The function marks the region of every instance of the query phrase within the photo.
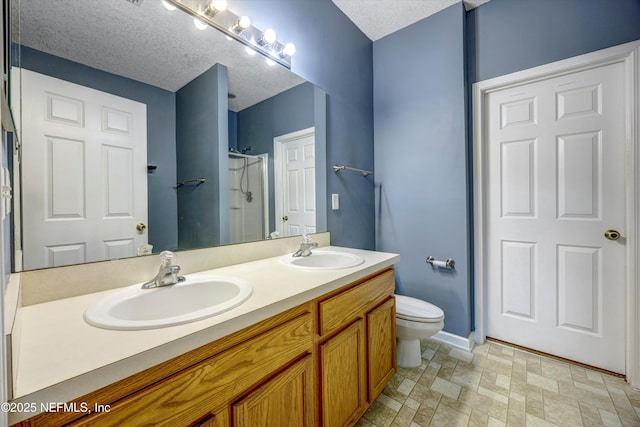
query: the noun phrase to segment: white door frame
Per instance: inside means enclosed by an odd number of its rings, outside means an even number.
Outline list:
[[[487,249],[485,208],[488,204],[485,200],[486,194],[484,186],[488,181],[488,171],[486,165],[488,152],[487,143],[488,126],[483,126],[488,112],[488,95],[493,92],[566,74],[615,63],[623,63],[625,68],[625,101],[626,115],[625,144],[626,162],[625,166],[626,196],[627,263],[625,288],[626,302],[626,371],[627,379],[633,387],[640,387],[640,268],[636,267],[637,258],[640,253],[640,227],[635,226],[640,216],[640,161],[640,40],[617,46],[476,83],[473,86],[473,115],[474,215],[475,254],[474,269],[474,316],[475,324],[474,339],[478,344],[486,340],[487,302],[487,271],[485,258]]]
[[[315,127],[311,127],[283,135],[278,136],[273,139],[274,147],[274,183],[275,215],[275,229],[280,233],[280,237],[284,237],[284,230],[282,230],[282,223],[280,219],[283,217],[284,204],[283,196],[281,191],[285,178],[285,171],[284,162],[285,160],[283,148],[284,144],[292,140],[301,138],[313,134],[315,135]]]

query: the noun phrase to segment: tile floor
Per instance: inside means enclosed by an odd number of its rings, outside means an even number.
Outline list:
[[[411,427],[447,426],[640,426],[640,391],[635,391],[622,379],[495,343],[489,342],[474,348],[473,352],[467,352],[428,338],[422,342],[422,366],[412,369],[400,368],[382,393],[359,422],[356,427],[406,426]]]

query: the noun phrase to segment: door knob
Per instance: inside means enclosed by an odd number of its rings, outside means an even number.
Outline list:
[[[614,241],[620,239],[621,235],[619,231],[615,230],[607,230],[604,234],[605,237],[610,240]]]
[[[283,222],[284,221],[288,221],[288,215],[287,217],[286,215],[282,217]]]
[[[136,226],[136,228],[138,232],[142,232],[146,229],[146,225],[143,223],[138,223]]]

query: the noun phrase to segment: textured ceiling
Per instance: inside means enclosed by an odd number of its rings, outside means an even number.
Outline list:
[[[145,0],[138,6],[126,0],[22,0],[12,2],[21,8],[13,11],[13,41],[35,49],[95,68],[126,77],[174,92],[218,62],[229,68],[229,92],[237,96],[229,101],[229,109],[239,111],[305,81],[281,66],[268,66],[261,55],[248,56],[240,44],[229,40],[221,33],[211,28],[203,31],[195,29],[191,17],[179,11],[167,11],[158,0]],[[379,0],[332,0],[371,40],[376,40],[460,1],[456,0],[397,0],[392,2]],[[465,0],[466,8],[475,7],[490,0]],[[386,9],[380,5],[393,5]]]
[[[146,0],[137,6],[125,0],[20,0],[20,11],[13,11],[13,41],[66,59],[136,80],[174,92],[218,62],[229,68],[229,91],[238,97],[229,100],[229,109],[239,111],[305,81],[281,66],[269,66],[261,55],[248,56],[240,43],[229,40],[219,31],[209,28],[203,31],[195,28],[191,17],[180,11],[169,11],[162,6],[160,0]],[[18,21],[20,26],[19,37],[16,29]]]
[[[378,0],[332,0],[367,37],[374,41],[425,18],[461,1],[462,0],[402,0],[388,1]],[[491,0],[465,0],[464,4],[467,11]]]

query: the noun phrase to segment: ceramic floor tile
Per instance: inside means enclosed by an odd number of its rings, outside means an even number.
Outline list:
[[[527,375],[527,383],[541,388],[553,392],[558,393],[559,391],[558,382],[552,379],[541,376],[534,373],[529,372]]]
[[[620,419],[616,414],[600,409],[599,412],[600,415],[604,426],[609,427],[622,427],[622,422],[621,424]]]
[[[579,404],[582,420],[583,425],[586,427],[599,427],[604,425],[601,418],[598,408],[591,405],[580,402]]]
[[[508,398],[508,397],[504,395],[483,387],[479,387],[478,389],[478,393],[495,400],[505,404],[508,404],[509,399]]]
[[[541,371],[543,376],[553,379],[557,381],[572,382],[573,380],[571,373],[570,367],[566,364],[544,359],[541,364]]]
[[[473,354],[470,352],[463,350],[455,348],[454,348],[449,352],[449,356],[470,363],[473,359]]]
[[[416,411],[415,409],[412,409],[407,406],[403,406],[401,410],[398,413],[395,419],[393,420],[392,427],[406,427],[410,426],[413,421]]]
[[[440,378],[436,378],[434,382],[431,387],[431,389],[444,395],[452,399],[457,400],[461,390],[461,387],[458,385]]]
[[[635,391],[622,379],[496,343],[477,345],[470,353],[430,339],[421,342],[423,362],[420,367],[412,369],[400,369],[356,426],[361,427],[448,427],[452,426],[519,427],[555,426],[562,427],[640,426],[640,391]]]
[[[470,370],[457,366],[454,371],[451,378],[451,382],[466,387],[476,390],[478,386],[482,375],[480,371]]]
[[[459,427],[467,426],[469,420],[469,416],[449,407],[445,405],[439,405],[435,412],[429,425],[435,427],[439,426],[456,427],[461,426]]]
[[[571,405],[556,399],[550,398],[544,398],[544,419],[558,425],[581,425],[581,416],[579,408],[577,404]]]
[[[397,415],[397,411],[392,410],[377,400],[372,403],[371,406],[364,415],[364,418],[372,423],[377,426],[382,427],[389,427]]]
[[[398,386],[397,391],[403,394],[408,395],[409,395],[413,388],[416,384],[416,382],[409,379],[404,379],[402,383]]]

